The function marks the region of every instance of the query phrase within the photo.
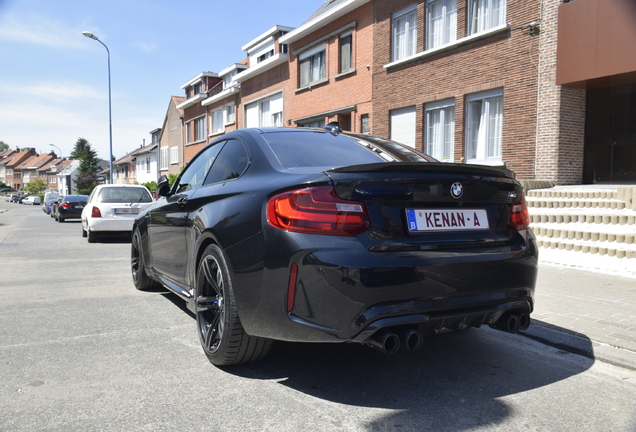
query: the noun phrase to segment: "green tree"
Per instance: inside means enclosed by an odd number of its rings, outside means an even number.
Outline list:
[[[43,179],[37,178],[27,184],[24,188],[25,191],[31,193],[38,193],[46,189],[47,186]]]
[[[3,151],[9,150],[10,146],[2,141],[0,141],[0,152],[5,152]]]
[[[100,160],[97,155],[97,151],[93,150],[89,142],[85,139],[80,137],[76,142],[75,146],[69,158],[80,161],[80,164],[78,168],[79,173],[75,180],[75,189],[78,194],[90,194],[97,184],[97,175],[99,171],[99,167],[98,164]]]

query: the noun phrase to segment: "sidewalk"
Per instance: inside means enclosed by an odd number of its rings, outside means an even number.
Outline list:
[[[528,330],[519,333],[566,351],[583,355],[620,366],[636,370],[636,278],[625,277],[548,264],[544,262],[540,264],[535,296],[535,309],[532,315],[532,324]]]

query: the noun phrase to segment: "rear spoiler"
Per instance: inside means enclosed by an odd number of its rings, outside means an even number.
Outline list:
[[[358,165],[354,165],[332,169],[324,172],[342,173],[365,172],[389,172],[438,173],[455,173],[465,175],[473,175],[495,177],[503,177],[515,180],[516,176],[514,172],[502,166],[493,166],[451,163],[431,162],[387,162],[385,163],[378,163]]]

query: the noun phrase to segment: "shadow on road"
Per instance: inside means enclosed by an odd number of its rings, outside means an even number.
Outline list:
[[[391,358],[358,344],[322,344],[276,343],[271,354],[261,362],[229,368],[224,371],[246,378],[277,381],[281,385],[318,398],[346,405],[383,408],[397,411],[365,426],[370,430],[406,430],[431,431],[458,431],[501,422],[512,414],[510,406],[498,399],[558,382],[583,372],[593,365],[592,360],[582,358],[576,362],[558,360],[568,354],[540,353],[515,342],[512,346],[522,346],[523,350],[511,349],[510,340],[493,330],[470,329],[459,333],[449,333],[427,338],[424,349],[415,354],[401,352]]]

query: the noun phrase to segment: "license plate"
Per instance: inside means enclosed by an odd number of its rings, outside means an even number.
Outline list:
[[[482,209],[406,209],[407,214],[408,228],[410,232],[432,232],[455,231],[478,230],[488,230],[489,226],[486,210]]]
[[[77,205],[74,207],[80,209],[84,207],[83,205]]]
[[[125,208],[119,209],[121,208],[116,208],[113,210],[114,214],[137,214],[139,213],[139,209],[137,208]]]

